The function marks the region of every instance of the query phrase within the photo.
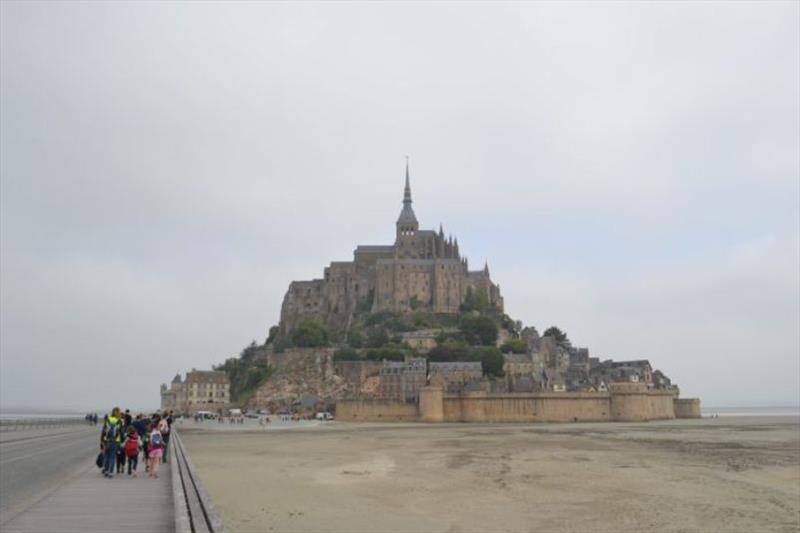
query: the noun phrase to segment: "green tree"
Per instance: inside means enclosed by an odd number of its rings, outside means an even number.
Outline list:
[[[377,348],[371,348],[366,351],[366,359],[376,361],[384,360],[397,361],[403,361],[406,356],[413,355],[413,352],[405,345],[394,343],[389,343]]]
[[[471,345],[492,345],[496,342],[498,335],[498,329],[497,325],[490,317],[480,316],[466,316],[462,317],[459,329],[467,343]]]
[[[561,346],[569,346],[570,342],[568,338],[566,333],[561,330],[556,326],[552,326],[544,331],[543,336],[551,337],[555,339],[556,343]]]
[[[291,339],[294,345],[300,347],[319,347],[328,345],[328,330],[318,321],[311,318],[305,318],[291,333]]]
[[[352,329],[348,334],[348,344],[354,348],[359,348],[363,347],[364,343],[364,336],[362,332],[357,329]]]
[[[506,353],[510,352],[517,353],[526,353],[528,348],[528,342],[523,338],[518,339],[513,339],[506,342],[500,347],[501,352]]]
[[[378,348],[388,343],[389,341],[389,337],[385,328],[377,326],[370,329],[367,334],[366,346],[370,348]]]
[[[475,346],[470,349],[469,360],[476,361],[481,361],[483,372],[488,375],[502,377],[504,374],[503,368],[504,362],[504,358],[500,350],[493,346]]]
[[[442,362],[465,361],[469,360],[469,346],[463,341],[449,339],[439,343],[428,352],[428,360],[435,362]]]
[[[348,346],[343,346],[345,347],[340,348],[334,352],[333,357],[334,361],[349,361],[360,360],[361,358],[356,350],[352,347]]]
[[[225,371],[230,383],[230,392],[232,401],[237,402],[245,396],[255,391],[262,383],[268,379],[272,372],[272,370],[264,360],[246,360],[234,357],[226,360],[223,364],[215,366],[214,369]]]
[[[250,345],[244,348],[240,353],[240,358],[244,360],[248,360],[253,358],[260,348],[257,345],[255,340],[253,340]]]

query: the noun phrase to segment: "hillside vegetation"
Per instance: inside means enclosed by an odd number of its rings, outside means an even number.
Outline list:
[[[527,347],[525,341],[519,338],[522,325],[489,305],[485,295],[469,291],[459,313],[436,313],[420,310],[404,313],[388,311],[372,312],[362,309],[355,314],[347,331],[331,331],[320,321],[313,318],[304,319],[288,336],[280,336],[278,327],[272,327],[264,345],[257,345],[255,341],[243,349],[239,356],[230,358],[214,369],[226,371],[231,383],[231,399],[238,404],[244,404],[252,395],[273,373],[266,361],[267,350],[274,350],[277,354],[291,347],[305,348],[334,347],[334,361],[402,361],[409,357],[425,356],[433,362],[480,361],[487,376],[503,376],[503,352],[523,353]],[[427,353],[422,353],[403,342],[402,333],[423,330],[436,330],[436,346]],[[507,330],[513,338],[498,349],[496,343],[501,329]]]

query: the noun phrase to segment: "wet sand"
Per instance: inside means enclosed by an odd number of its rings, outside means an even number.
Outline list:
[[[326,423],[291,429],[248,427],[228,431],[184,425],[179,432],[229,532],[325,532],[547,532],[622,531],[729,532],[800,531],[800,420],[793,417],[734,417],[713,419],[664,421],[636,424],[445,424],[439,425]]]

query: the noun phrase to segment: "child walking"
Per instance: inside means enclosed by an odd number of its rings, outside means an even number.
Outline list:
[[[125,451],[120,441],[120,444],[116,451],[116,473],[120,474],[124,473],[126,456]],[[120,435],[120,440],[122,439],[122,435]]]
[[[145,430],[141,436],[142,440],[142,448],[146,472],[149,472],[150,467],[149,458],[150,438],[150,434],[152,430],[152,424],[148,421],[145,426]]]
[[[128,475],[134,477],[138,477],[137,470],[138,464],[139,446],[140,446],[138,433],[132,425],[127,428],[125,441],[123,445],[128,465]]]
[[[163,453],[164,441],[161,433],[156,425],[152,430],[150,434],[149,453],[148,459],[149,469],[148,477],[154,478],[158,478],[158,470]]]

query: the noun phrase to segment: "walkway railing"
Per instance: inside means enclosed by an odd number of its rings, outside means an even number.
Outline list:
[[[175,527],[176,533],[220,533],[224,531],[222,522],[212,505],[208,496],[196,472],[174,425],[171,429],[169,458],[172,475],[172,484],[175,513]]]
[[[8,419],[0,419],[0,431],[11,431],[25,429],[37,429],[57,427],[86,425],[89,426],[90,424],[85,418],[75,417],[68,417],[64,418],[30,418]]]

